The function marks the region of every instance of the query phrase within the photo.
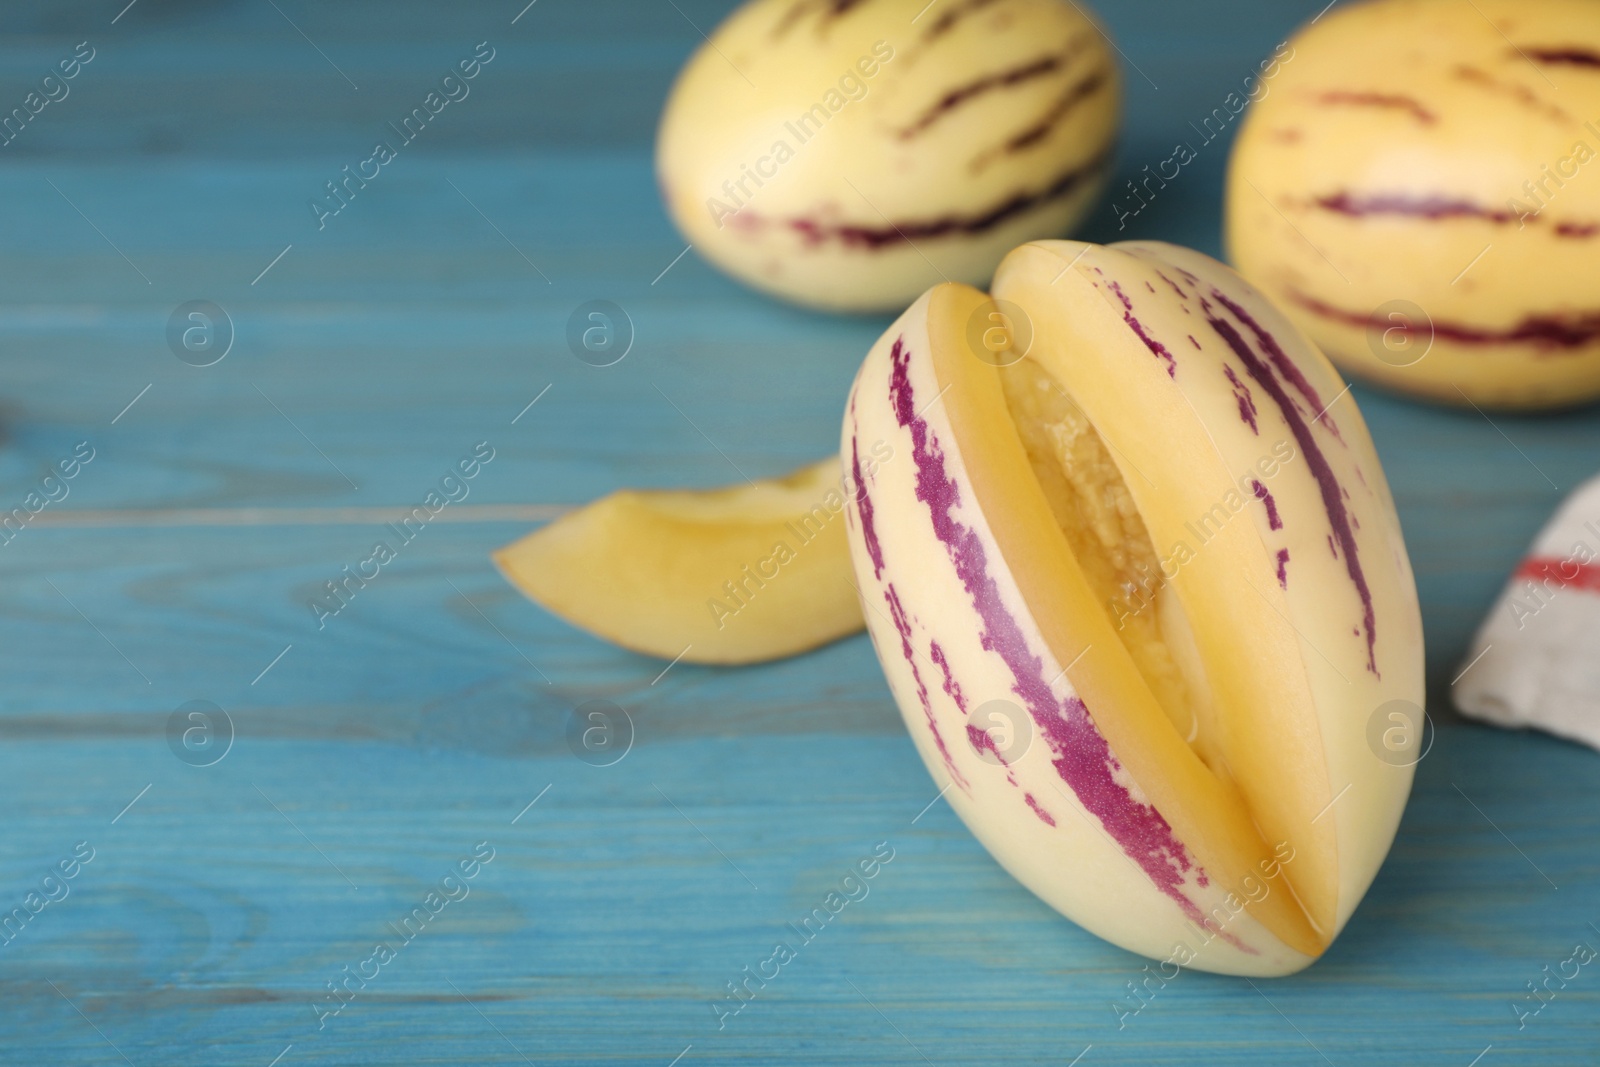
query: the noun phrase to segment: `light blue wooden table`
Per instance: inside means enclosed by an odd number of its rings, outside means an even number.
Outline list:
[[[0,511],[20,506],[80,441],[95,457],[0,548],[0,912],[56,895],[0,944],[0,1061],[9,1064],[682,1064],[1070,1064],[1572,1064],[1600,1062],[1600,971],[1588,968],[1519,1031],[1512,1005],[1600,925],[1600,755],[1565,743],[1460,724],[1444,695],[1479,614],[1559,496],[1600,466],[1597,413],[1498,419],[1416,406],[1357,388],[1395,489],[1424,600],[1436,737],[1393,852],[1370,895],[1326,959],[1294,979],[1256,983],[1185,973],[1120,1028],[1114,1005],[1144,963],[1077,930],[1010,881],[934,796],[863,637],[778,665],[732,671],[662,665],[572,632],[503,585],[486,554],[560,509],[624,485],[718,484],[782,471],[832,448],[848,377],[884,321],[813,316],[748,293],[687,255],[656,198],[648,150],[668,79],[727,0],[424,4],[75,0],[10,6],[0,15],[0,111],[87,39],[95,57],[0,155]],[[1104,3],[1130,63],[1125,173],[1158,159],[1318,3]],[[495,51],[470,88],[321,231],[306,204],[482,40]],[[481,440],[495,452],[469,489],[321,628],[307,604]],[[712,1004],[882,841],[894,860],[723,1029]],[[1127,232],[1217,249],[1222,146],[1208,150]],[[638,333],[628,358],[604,370],[577,361],[563,342],[567,315],[593,297],[623,305]],[[574,707],[597,698],[626,708],[636,729],[627,757],[603,768],[576,759],[565,740]],[[174,308],[196,299],[223,306],[236,334],[226,358],[205,368],[177,360],[165,337]],[[168,744],[175,711],[192,700],[223,708],[209,756]],[[1104,204],[1085,235],[1118,236]]]

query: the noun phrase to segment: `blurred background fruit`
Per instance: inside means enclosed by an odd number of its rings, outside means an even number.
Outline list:
[[[1381,0],[1330,11],[1292,38],[1292,60],[1251,110],[1236,142],[1228,179],[1226,226],[1230,256],[1243,274],[1272,294],[1340,367],[1396,389],[1452,403],[1529,409],[1574,404],[1600,396],[1600,168],[1592,164],[1600,147],[1600,6],[1587,0]]]
[[[800,303],[841,310],[899,310],[932,284],[950,279],[984,284],[1005,252],[1029,238],[1061,235],[1081,219],[1110,175],[1120,109],[1120,76],[1106,36],[1080,5],[1059,0],[1002,0],[932,5],[925,0],[885,0],[868,4],[822,0],[756,0],[735,11],[682,70],[661,120],[656,163],[663,196],[678,227],[706,258],[756,288]]]

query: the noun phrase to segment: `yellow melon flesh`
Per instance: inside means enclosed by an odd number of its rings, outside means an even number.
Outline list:
[[[1117,394],[1116,362],[1090,371],[1084,349],[1107,341],[1052,315],[1049,301],[1019,285],[1008,296],[1030,307],[1035,322],[1034,350],[1022,364],[1002,371],[970,355],[965,328],[987,296],[966,286],[948,285],[934,289],[928,318],[932,352],[945,404],[974,493],[1038,627],[1087,707],[1116,757],[1216,883],[1247,899],[1246,880],[1271,867],[1279,836],[1262,830],[1287,820],[1295,825],[1296,860],[1281,868],[1295,890],[1247,903],[1251,915],[1287,945],[1314,958],[1331,937],[1334,849],[1296,809],[1298,758],[1277,762],[1242,759],[1252,776],[1242,789],[1228,756],[1251,745],[1237,734],[1256,729],[1259,705],[1272,702],[1282,718],[1308,714],[1308,701],[1266,661],[1245,679],[1239,662],[1283,641],[1281,618],[1253,617],[1247,642],[1225,631],[1230,611],[1251,612],[1247,597],[1231,591],[1231,609],[1208,601],[1202,612],[1185,612],[1183,582],[1175,581],[1158,593],[1157,607],[1124,620],[1120,630],[1107,608],[1117,587],[1139,573],[1135,563],[1154,556],[1147,525],[1156,515],[1153,489],[1122,478],[1106,440],[1126,451],[1139,435],[1164,437],[1167,485],[1184,480],[1172,467],[1181,464],[1181,421],[1129,404],[1106,419],[1120,436],[1107,439],[1054,372],[1068,363],[1069,348],[1086,375],[1102,374],[1105,397]],[[1262,686],[1255,698],[1241,704],[1238,685],[1218,687],[1217,677]],[[1325,855],[1308,856],[1307,842],[1323,843]],[[1296,729],[1274,735],[1273,744],[1287,745]],[[1297,649],[1279,653],[1298,663]]]
[[[621,490],[559,519],[492,554],[508,581],[531,599],[572,624],[631,650],[668,659],[721,664],[753,663],[797,654],[857,631],[864,625],[847,549],[840,462],[834,456],[780,478],[702,491]]]

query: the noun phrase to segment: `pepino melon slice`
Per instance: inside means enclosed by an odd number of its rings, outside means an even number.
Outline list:
[[[852,579],[842,513],[845,491],[837,458],[831,457],[779,478],[703,491],[620,490],[573,512],[495,552],[492,557],[511,584],[550,612],[583,629],[629,649],[654,656],[700,663],[741,664],[793,656],[861,629],[861,608]]]

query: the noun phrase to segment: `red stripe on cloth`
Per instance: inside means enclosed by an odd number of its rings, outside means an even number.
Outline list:
[[[1515,574],[1517,578],[1549,583],[1558,587],[1571,588],[1600,593],[1600,564],[1580,563],[1572,559],[1561,559],[1549,557],[1530,557],[1522,562]]]

